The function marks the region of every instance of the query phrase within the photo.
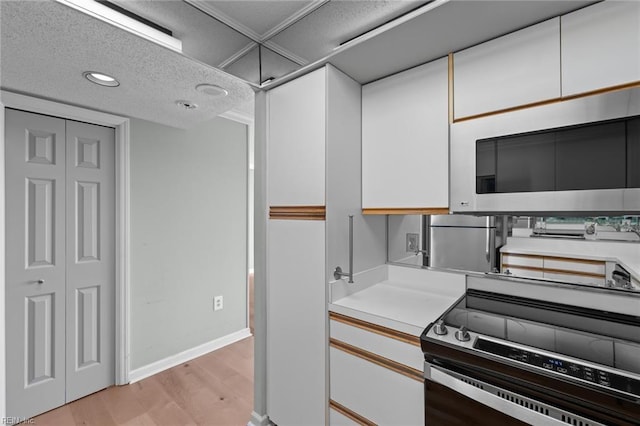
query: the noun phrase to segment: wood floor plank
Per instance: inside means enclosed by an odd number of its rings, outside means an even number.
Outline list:
[[[113,386],[101,392],[97,395],[101,398],[103,402],[117,424],[125,424],[131,420],[140,417],[146,412],[146,408],[135,398],[131,398],[131,390],[123,386]]]
[[[174,426],[178,425],[189,426],[193,426],[197,424],[190,414],[184,411],[176,402],[172,401],[165,405],[160,407],[154,407],[148,414],[155,424],[159,426]]]
[[[158,426],[156,422],[155,423],[149,414],[145,413],[141,415],[133,418],[124,423],[122,423],[122,426]]]
[[[96,393],[80,399],[69,405],[75,422],[76,424],[89,426],[93,425],[100,426],[111,426],[117,424],[109,411],[100,397],[99,393]]]
[[[69,405],[65,405],[55,409],[38,416],[34,420],[35,424],[39,426],[52,426],[67,425],[71,425],[76,424]]]
[[[34,418],[36,424],[45,426],[90,425],[162,426],[193,425],[213,426],[246,425],[250,418],[253,405],[253,337],[238,342],[130,385],[109,388]]]

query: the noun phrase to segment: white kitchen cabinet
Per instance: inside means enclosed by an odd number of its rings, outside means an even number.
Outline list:
[[[308,424],[321,425],[329,422],[328,377],[328,281],[333,279],[332,270],[339,265],[348,271],[348,215],[354,214],[354,271],[359,272],[384,263],[386,254],[384,238],[385,220],[366,220],[360,215],[361,185],[360,155],[361,109],[361,88],[358,83],[329,65],[267,92],[267,190],[267,202],[270,209],[267,240],[267,349],[267,414],[272,422],[281,426]]]
[[[356,416],[377,424],[424,424],[424,404],[423,379],[422,375],[424,359],[417,336],[412,336],[345,316],[332,313],[330,324],[331,347],[330,352],[330,396],[332,404],[337,404]]]
[[[560,76],[560,18],[554,18],[535,25],[458,52],[453,54],[454,94],[454,120],[557,98],[561,97]]]
[[[325,156],[326,72],[323,68],[269,91],[269,142],[268,155],[269,173],[268,186],[270,206],[317,206],[325,204]]]
[[[283,426],[300,424],[301,419],[308,419],[312,423],[324,423],[326,403],[324,366],[327,340],[326,320],[325,247],[325,221],[283,220],[270,220],[269,225],[268,251],[267,334],[267,373],[268,413],[273,422]]]
[[[362,208],[448,209],[449,202],[448,197],[449,165],[448,154],[448,59],[443,58],[363,86],[362,93]]]
[[[562,96],[568,96],[640,81],[640,1],[604,1],[565,15],[561,17],[562,63]]]
[[[361,416],[376,424],[387,425],[418,425],[424,423],[424,383],[393,371],[377,364],[335,348],[331,346],[330,351],[331,373],[331,398]]]

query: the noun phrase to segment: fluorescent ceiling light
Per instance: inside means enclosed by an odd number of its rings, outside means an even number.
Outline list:
[[[93,0],[56,0],[57,2],[65,5],[98,19],[166,47],[182,53],[182,42],[171,36],[116,11]]]

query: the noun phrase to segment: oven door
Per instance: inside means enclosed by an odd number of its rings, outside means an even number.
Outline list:
[[[602,424],[570,412],[496,386],[442,367],[425,363],[425,424],[429,426],[450,425],[536,425],[564,425],[568,424],[586,426],[597,426]]]

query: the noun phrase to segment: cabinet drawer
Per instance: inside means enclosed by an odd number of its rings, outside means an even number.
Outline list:
[[[370,331],[363,329],[366,325],[353,326],[344,322],[349,321],[349,317],[339,316],[330,312],[330,337],[338,340],[379,355],[418,370],[422,371],[424,363],[424,357],[421,349],[419,345],[419,337],[405,335],[407,339],[412,339],[414,343],[409,343],[380,334],[384,332],[384,328],[380,327],[379,331],[374,329]],[[389,330],[392,333],[405,334]]]
[[[336,407],[336,403],[334,401],[330,401],[329,420],[329,424],[333,426],[356,426],[364,424],[367,425],[366,419],[361,418],[355,413],[350,412],[351,417],[347,416],[345,412],[346,407]],[[353,417],[358,418],[358,421],[351,418]]]
[[[331,400],[335,401],[350,410],[376,424],[401,425],[415,425],[424,424],[424,385],[421,377],[411,378],[385,367],[332,346],[330,350],[330,384]]]
[[[581,272],[593,274],[605,275],[605,262],[589,261],[572,261],[568,259],[560,259],[549,257],[544,257],[544,269],[553,269],[557,270]]]
[[[518,277],[537,278],[543,278],[543,269],[537,270],[533,270],[515,267],[507,266],[509,267],[503,267],[503,272],[509,271],[513,275]]]
[[[551,272],[545,271],[544,276],[545,279],[555,280],[572,283],[578,284],[597,285],[604,285],[605,281],[604,277],[601,278],[593,276],[580,275],[574,274],[570,272],[566,273]]]
[[[544,264],[543,257],[539,256],[533,256],[514,254],[502,254],[502,264],[512,266],[522,266],[535,267],[542,268]]]

